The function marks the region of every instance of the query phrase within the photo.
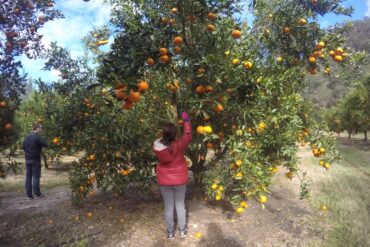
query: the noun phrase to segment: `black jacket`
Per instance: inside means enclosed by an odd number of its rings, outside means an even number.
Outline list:
[[[42,139],[38,134],[34,133],[31,133],[25,137],[23,144],[23,149],[25,152],[25,157],[26,161],[36,161],[40,162],[41,158],[41,153],[42,147],[47,147],[47,143],[44,141]]]

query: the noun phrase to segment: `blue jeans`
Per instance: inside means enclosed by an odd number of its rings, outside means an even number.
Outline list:
[[[26,161],[26,174],[25,185],[26,193],[28,197],[32,197],[32,189],[33,187],[33,191],[36,196],[40,196],[41,195],[40,191],[40,187],[41,167],[41,162],[39,161]]]
[[[177,218],[177,225],[180,230],[184,230],[186,226],[186,220],[185,199],[186,185],[181,185],[177,186],[160,186],[160,190],[164,200],[164,205],[165,207],[164,212],[164,216],[167,227],[167,232],[174,232],[174,208],[176,208]]]

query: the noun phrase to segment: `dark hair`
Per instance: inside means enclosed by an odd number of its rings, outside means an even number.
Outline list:
[[[33,131],[38,130],[36,129],[41,129],[42,127],[43,126],[39,123],[35,123],[33,126]]]
[[[175,140],[177,132],[176,126],[172,123],[165,123],[162,129],[162,138],[161,143],[162,143],[167,146],[168,146]]]

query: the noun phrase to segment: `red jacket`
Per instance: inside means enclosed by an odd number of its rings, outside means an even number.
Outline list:
[[[168,146],[166,146],[159,141],[162,139],[157,139],[154,143],[154,151],[159,161],[157,165],[156,171],[158,184],[163,186],[167,186],[182,185],[188,183],[188,166],[186,161],[184,157],[184,153],[188,146],[192,138],[191,130],[191,126],[190,122],[184,122],[184,135],[180,138],[174,141]]]

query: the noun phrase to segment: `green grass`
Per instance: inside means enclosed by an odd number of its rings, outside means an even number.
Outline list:
[[[343,247],[357,246],[355,247],[370,246],[370,150],[364,151],[348,146],[338,145],[338,148],[342,155],[342,160],[340,164],[334,164],[332,168],[327,174],[323,175],[312,176],[313,174],[317,173],[316,169],[323,169],[317,166],[317,159],[309,158],[312,182],[312,203],[314,208],[317,209],[324,205],[328,206],[328,211],[319,213],[315,215],[313,221],[319,225],[320,230],[324,237],[322,243],[314,246]]]

